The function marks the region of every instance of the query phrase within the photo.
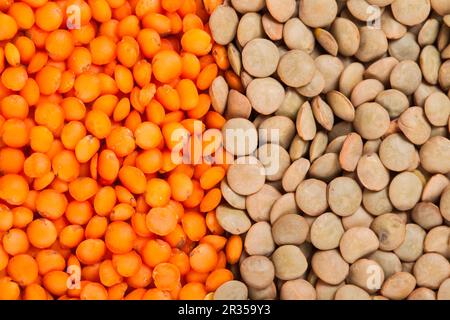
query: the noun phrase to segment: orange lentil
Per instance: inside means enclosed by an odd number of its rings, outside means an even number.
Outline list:
[[[191,282],[186,284],[185,284],[181,290],[179,296],[180,300],[202,300],[206,297],[207,292],[204,285],[201,283],[195,282]]]
[[[12,43],[7,43],[5,46],[4,50],[4,54],[6,62],[10,65],[12,66],[16,66],[19,65],[20,61],[20,53],[17,47]]]
[[[170,200],[171,192],[170,185],[164,180],[157,178],[152,178],[147,182],[146,191],[145,197],[146,203],[152,207],[162,207],[166,205]]]
[[[213,80],[217,77],[218,72],[218,68],[216,64],[215,63],[211,63],[203,68],[199,74],[197,78],[196,83],[197,87],[201,90],[204,90],[208,89],[211,85]]]
[[[104,286],[99,283],[95,283],[91,282],[91,283],[86,284],[82,289],[80,293],[80,299],[83,300],[106,300],[108,296],[108,293]]]
[[[142,298],[145,294],[147,291],[147,290],[143,288],[139,288],[132,291],[125,296],[124,300],[142,300]]]
[[[38,152],[42,152],[44,153],[49,151],[51,147],[54,137],[52,133],[47,127],[43,126],[35,126],[31,128],[30,135],[30,146],[34,151]]]
[[[184,50],[188,52],[192,53],[198,56],[202,56],[209,53],[212,47],[211,36],[206,32],[200,29],[194,28],[186,31],[183,35],[181,40],[181,44]]]
[[[177,217],[175,212],[169,207],[161,207],[157,208],[152,208],[148,213],[146,217],[146,225],[149,231],[160,236],[164,236],[169,234],[176,228],[177,224]]]
[[[147,58],[153,58],[159,50],[161,46],[161,39],[159,34],[155,30],[146,28],[140,30],[137,36],[137,41],[140,47],[142,54]]]
[[[241,237],[237,235],[233,235],[228,239],[226,247],[226,254],[227,262],[230,264],[236,264],[238,261],[241,255],[243,247],[243,245]]]
[[[199,74],[201,70],[201,68],[199,60],[195,55],[191,53],[183,52],[181,55],[182,66],[181,75],[184,78],[188,79],[195,80]]]
[[[36,49],[35,45],[32,40],[25,36],[20,36],[15,39],[15,40],[14,44],[18,51],[20,55],[20,62],[24,64],[28,64],[36,53]],[[30,20],[33,21],[33,19]]]
[[[173,88],[169,85],[164,85],[159,87],[156,91],[156,97],[161,104],[169,111],[175,111],[179,109],[180,109],[181,103],[180,97],[178,91]]]
[[[2,71],[1,80],[2,84],[7,88],[14,91],[20,91],[25,85],[28,78],[28,74],[23,66],[11,66],[6,68],[5,68],[3,72]]]
[[[163,125],[174,122],[179,122],[183,120],[184,119],[184,115],[183,111],[179,110],[176,111],[168,112],[165,116],[163,121],[162,124]]]
[[[116,104],[113,115],[113,120],[116,121],[121,121],[127,117],[130,112],[130,102],[128,98],[123,98]]]
[[[28,208],[24,206],[20,206],[12,209],[11,212],[13,216],[13,226],[17,228],[23,228],[33,221],[34,216],[33,211]],[[1,230],[4,231],[6,230]]]
[[[111,122],[108,116],[104,112],[97,110],[92,110],[86,114],[85,125],[87,130],[99,139],[103,139],[107,137],[111,130]]]
[[[139,169],[135,167],[131,166],[123,166],[119,172],[119,178],[123,185],[130,190],[133,194],[141,194],[145,192],[146,188],[146,179],[144,173]]]
[[[55,242],[57,238],[57,231],[53,222],[47,219],[41,219],[35,220],[30,223],[27,228],[27,235],[30,242],[34,247],[39,248],[47,248],[51,246]]]
[[[108,300],[121,300],[123,299],[128,288],[128,286],[126,283],[122,282],[112,286],[111,287],[107,289],[108,295]]]
[[[159,35],[163,36],[168,34],[171,32],[171,28],[170,19],[166,16],[162,14],[153,12],[149,12],[143,17],[142,21],[142,25],[146,28],[150,28],[155,30]]]
[[[56,219],[62,216],[64,213],[68,203],[68,201],[64,194],[52,189],[45,189],[38,194],[36,201],[36,208],[40,215],[47,218],[52,219]]]
[[[3,147],[5,148],[0,149],[0,171],[4,174],[17,174],[21,172],[23,168],[25,157],[24,153],[19,149],[7,147]]]
[[[134,79],[139,86],[142,87],[150,83],[152,75],[152,67],[150,63],[145,60],[139,60],[134,64],[133,69],[133,75]]]
[[[90,68],[92,61],[92,57],[90,52],[87,48],[81,47],[77,47],[72,50],[67,60],[67,67],[71,70],[77,75],[82,73],[82,72],[86,71]]]
[[[238,91],[243,92],[244,90],[239,76],[231,70],[227,70],[225,73],[225,78],[230,88]]]
[[[81,14],[81,25],[79,29],[76,28],[71,30],[71,32],[73,35],[75,39],[75,43],[77,44],[81,44],[88,45],[91,40],[95,38],[96,32],[96,27],[94,23],[92,22],[82,22],[83,20],[83,11]]]
[[[151,122],[142,122],[136,129],[134,133],[137,145],[144,150],[158,147],[162,141],[163,137],[160,128],[155,124]]]
[[[106,260],[102,261],[99,267],[99,273],[100,281],[104,286],[109,287],[113,286],[122,282],[123,279],[121,275],[117,273],[115,269],[111,260]]]
[[[207,243],[211,245],[216,251],[220,251],[225,247],[227,240],[225,237],[217,235],[207,235],[201,239],[200,242],[201,243]]]
[[[100,262],[91,265],[83,266],[81,270],[81,278],[83,279],[80,284],[81,289],[90,281],[94,282],[98,282],[100,281],[99,272]],[[79,292],[78,295],[79,297]]]
[[[34,258],[27,254],[20,254],[11,258],[8,264],[7,271],[10,277],[17,283],[21,286],[25,286],[29,285],[33,283],[37,280],[38,276],[38,266]]]
[[[43,286],[53,295],[59,297],[64,295],[67,291],[67,281],[69,276],[66,272],[62,271],[52,271],[44,275],[44,276],[42,280]]]
[[[190,178],[186,174],[182,173],[174,173],[169,176],[168,181],[172,191],[172,198],[177,201],[183,201],[187,200],[190,195],[192,194],[193,190],[193,184]]]
[[[190,13],[195,13],[197,8],[197,4],[196,4],[195,0],[185,0],[182,5],[178,11],[182,17]]]
[[[48,54],[43,52],[37,52],[31,59],[28,65],[27,70],[28,73],[31,74],[35,73],[41,70],[46,64],[48,60]]]
[[[38,265],[39,274],[44,275],[52,271],[63,271],[66,265],[66,261],[61,253],[55,250],[50,249],[46,249],[37,253],[35,258]]]
[[[222,70],[227,70],[230,66],[230,64],[227,55],[226,48],[223,46],[216,44],[215,44],[212,49],[212,54],[214,58],[214,60],[218,67]]]
[[[100,177],[107,181],[111,181],[115,180],[118,174],[120,167],[119,160],[114,152],[105,148],[104,150],[100,152],[98,161],[99,165],[98,173]]]
[[[108,227],[106,231],[105,238],[105,243],[108,249],[112,252],[118,254],[122,254],[131,251],[136,235],[133,229],[128,223],[120,221],[116,221],[111,223]]]
[[[13,227],[14,217],[12,212],[6,205],[2,205],[1,207],[0,205],[0,232],[4,232],[12,228]]]
[[[182,68],[182,61],[180,56],[175,52],[167,50],[158,52],[153,58],[152,61],[152,70],[154,75],[157,80],[163,83],[168,83],[180,76]]]
[[[210,168],[203,173],[200,178],[200,183],[201,187],[205,190],[208,190],[212,188],[216,185],[222,180],[225,175],[225,171],[222,167],[218,166],[217,166]]]
[[[204,190],[200,187],[200,183],[196,180],[193,180],[193,191],[190,197],[183,202],[183,205],[187,208],[193,208],[198,206],[203,198],[204,194]]]
[[[160,150],[155,148],[153,149],[146,150],[139,154],[136,159],[136,166],[146,174],[150,174],[158,172],[161,169],[162,165],[162,154]]]
[[[121,276],[126,277],[131,277],[137,273],[141,267],[142,263],[142,260],[140,255],[134,251],[129,252],[124,254],[115,254],[112,258],[112,262],[114,267]]]
[[[27,235],[23,230],[16,228],[12,228],[3,235],[2,243],[4,251],[8,254],[14,256],[18,254],[26,253],[30,246],[29,241]]]
[[[152,275],[155,285],[158,289],[170,291],[175,289],[179,283],[180,279],[180,272],[178,268],[174,265],[170,263],[159,263],[153,270]]]
[[[146,287],[150,284],[152,279],[151,275],[152,271],[149,267],[142,263],[138,271],[132,276],[127,278],[127,283],[130,287],[135,288],[142,288]]]
[[[205,287],[208,292],[213,292],[225,282],[233,280],[233,275],[230,270],[224,269],[218,269],[214,271],[208,276],[208,277],[205,284]]]
[[[49,31],[46,31],[38,26],[36,22],[30,29],[26,30],[26,35],[33,41],[37,48],[42,49],[45,47],[45,40],[49,33]]]
[[[98,216],[94,216],[89,220],[84,231],[85,237],[88,239],[98,239],[104,236],[104,233],[105,235],[108,224],[108,222],[106,217]]]
[[[106,138],[106,144],[108,148],[114,152],[117,156],[122,157],[127,155],[131,153],[135,148],[135,140],[133,134],[131,130],[125,127],[119,127],[119,126],[112,129],[110,133]]]
[[[0,32],[0,41],[10,39],[14,37],[18,30],[18,26],[14,18],[9,15],[2,13],[0,13],[0,24],[2,25],[2,29]]]
[[[134,135],[134,133],[138,126],[142,123],[142,119],[139,112],[135,110],[132,110],[127,117],[124,122],[125,127],[128,128]],[[134,102],[134,100],[132,97],[131,102],[132,104],[135,109],[136,109]]]
[[[40,285],[35,283],[27,286],[24,290],[23,295],[23,299],[26,300],[47,300],[47,291]]]
[[[75,147],[75,155],[77,159],[80,163],[85,163],[87,162],[96,154],[100,147],[100,143],[99,139],[91,135],[88,135],[79,140]]]
[[[18,300],[20,297],[20,288],[18,284],[10,279],[10,278],[5,277],[0,279],[0,299],[3,300]]]
[[[208,14],[211,14],[215,9],[216,8],[223,3],[223,0],[203,0],[203,3]]]
[[[205,283],[207,278],[209,274],[208,272],[204,273],[198,272],[194,270],[191,269],[186,275],[186,281],[190,283],[196,282],[201,283]]]
[[[79,99],[75,97],[69,97],[64,99],[61,103],[61,106],[64,112],[65,119],[68,121],[78,121],[82,120],[85,116],[86,112],[86,108],[84,103]]]
[[[4,122],[2,127],[0,129],[1,134],[3,142],[6,146],[10,147],[19,148],[25,146],[29,141],[29,134],[28,129],[25,122],[19,119],[9,119]]]
[[[37,104],[35,111],[34,118],[37,124],[45,126],[51,131],[55,134],[59,133],[64,123],[64,114],[62,109],[57,103],[48,101],[44,101]]]
[[[84,235],[84,229],[79,225],[69,225],[62,229],[59,235],[59,241],[62,246],[68,248],[74,248],[78,246],[83,239]]]
[[[198,29],[202,30],[204,26],[201,18],[195,14],[189,13],[183,17],[182,24],[183,22],[183,32],[185,33],[190,30],[193,29]]]
[[[143,247],[141,252],[144,263],[150,267],[154,267],[160,263],[166,262],[170,259],[171,253],[171,249],[168,243],[164,241],[159,239],[149,240]]]
[[[182,148],[184,144],[187,140],[189,136],[188,130],[184,128],[182,124],[178,122],[171,122],[166,124],[162,126],[162,131],[164,138],[164,140],[168,148],[172,150],[176,147]]]
[[[179,269],[181,275],[183,276],[187,274],[190,270],[190,265],[189,258],[187,254],[181,250],[177,248],[173,248],[172,251],[171,258],[170,256],[169,262],[174,265]]]
[[[69,223],[80,225],[84,225],[88,223],[93,215],[93,209],[91,204],[87,201],[71,201],[68,205],[66,210],[65,217]]]
[[[98,75],[86,71],[78,75],[75,80],[74,85],[74,90],[75,96],[81,100],[81,101],[86,103],[94,101],[101,93],[101,88],[100,79]]]
[[[132,91],[133,87],[133,77],[132,73],[129,69],[124,66],[120,65],[117,65],[114,72],[114,78],[120,91],[124,93],[129,93]]]
[[[206,214],[205,220],[208,230],[213,234],[215,234],[220,235],[224,233],[224,230],[219,223],[217,219],[216,214],[214,211],[211,211]],[[211,191],[214,190],[213,188]]]
[[[177,224],[175,224],[175,228],[171,232],[166,235],[165,235],[163,239],[171,245],[171,247],[176,248],[181,248],[186,244],[187,240],[187,238],[185,233],[181,225]]]
[[[218,259],[217,253],[214,247],[207,243],[202,243],[192,250],[190,254],[190,262],[191,266],[195,271],[200,272],[208,272],[212,271],[215,267]]]
[[[225,123],[226,121],[226,119],[220,114],[214,111],[208,111],[208,112],[205,117],[205,125],[209,128],[221,129]]]
[[[120,185],[116,185],[114,189],[117,197],[118,202],[121,203],[129,204],[133,206],[137,205],[136,204],[136,200],[133,194],[126,188]]]
[[[125,221],[131,218],[135,211],[132,205],[131,205],[127,203],[120,203],[114,207],[110,215],[110,220],[113,221]],[[132,203],[136,202],[135,201],[133,197]]]
[[[199,101],[199,97],[197,89],[193,81],[188,79],[183,79],[177,84],[176,89],[180,98],[180,108],[183,110],[189,110],[194,109],[197,105]]]
[[[169,292],[161,290],[156,288],[151,288],[153,289],[150,289],[143,295],[142,300],[171,300],[171,297]]]
[[[24,203],[27,197],[29,191],[29,187],[25,179],[21,175],[13,174],[4,174],[0,179],[0,199],[1,199],[12,205],[20,205]]]
[[[103,257],[106,251],[106,247],[104,241],[100,239],[88,239],[83,241],[77,246],[76,253],[78,259],[83,263],[87,265],[92,265],[100,261]]]
[[[19,92],[22,97],[27,101],[28,105],[32,106],[37,104],[39,100],[40,96],[39,86],[35,80],[29,77],[26,81],[25,85]]]
[[[209,65],[215,63],[214,58],[212,55],[208,54],[208,55],[201,56],[199,59],[200,64],[201,68],[202,69],[203,69]]]
[[[92,105],[92,109],[104,112],[108,117],[111,117],[119,99],[114,95],[110,94],[106,94],[99,97],[94,101]]]
[[[36,25],[40,28],[45,31],[50,31],[57,30],[63,22],[63,13],[61,9],[56,3],[52,2],[47,2],[42,6],[37,9],[35,13]]]
[[[206,229],[206,225],[204,217],[200,213],[194,212],[187,212],[183,215],[182,220],[183,229],[184,229],[189,239],[193,241],[199,241],[202,237],[206,235],[207,230]]]
[[[23,168],[25,175],[31,178],[39,178],[50,172],[51,166],[50,160],[47,155],[43,153],[35,152],[28,157],[24,162],[24,168]]]

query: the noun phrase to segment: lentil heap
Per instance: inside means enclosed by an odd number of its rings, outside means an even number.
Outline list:
[[[235,239],[228,241],[216,217],[215,209],[222,199],[218,185],[225,174],[227,153],[222,149],[220,129],[225,122],[224,116],[210,109],[209,87],[218,74],[224,74],[229,65],[224,47],[212,41],[207,23],[211,12],[221,2],[214,0],[67,0],[58,1],[36,0],[0,1],[0,299],[209,299],[215,289],[234,276],[226,267],[227,261],[233,262],[242,254]],[[182,163],[179,159],[196,155],[204,159]],[[183,152],[178,147],[184,141],[189,148]],[[194,152],[203,144],[203,153]]]
[[[222,284],[214,294],[214,299],[375,299],[450,299],[450,136],[450,0],[232,0],[216,8],[210,18],[211,33],[215,42],[226,47],[231,68],[241,81],[241,87],[219,75],[210,88],[213,109],[228,119],[223,128],[224,146],[235,158],[220,186],[225,200],[215,211],[220,225],[232,235],[229,241],[243,242],[244,252],[232,267],[237,279]],[[241,132],[242,139],[237,142],[232,132]]]

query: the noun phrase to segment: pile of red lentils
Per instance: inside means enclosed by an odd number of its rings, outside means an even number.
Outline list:
[[[218,185],[225,175],[229,156],[222,146],[220,130],[226,121],[222,115],[210,109],[211,101],[208,90],[213,80],[222,74],[233,88],[240,89],[240,79],[230,70],[225,47],[213,43],[207,23],[209,16],[223,0],[20,0],[0,0],[0,291],[0,299],[208,299],[221,284],[234,278],[226,266],[238,262],[242,249],[241,237],[226,237],[216,218],[215,209],[223,198]]]

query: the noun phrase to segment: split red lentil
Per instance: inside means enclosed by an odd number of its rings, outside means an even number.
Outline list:
[[[222,147],[221,138],[204,143],[208,150],[199,156],[216,156],[217,162],[181,164],[172,156],[182,138],[187,138],[189,148],[180,155],[193,157],[196,139],[219,132],[226,120],[219,114],[209,110],[212,103],[207,91],[218,74],[233,78],[225,73],[229,65],[225,48],[213,42],[209,32],[208,17],[222,0],[175,0],[87,1],[80,0],[40,1],[0,1],[0,295],[0,299],[205,299],[222,284],[234,278],[226,266],[237,262],[242,250],[240,238],[227,238],[214,212],[222,197],[218,185],[225,175],[227,154]],[[80,17],[72,17],[71,5],[79,8]],[[79,267],[79,278],[73,273]]]

